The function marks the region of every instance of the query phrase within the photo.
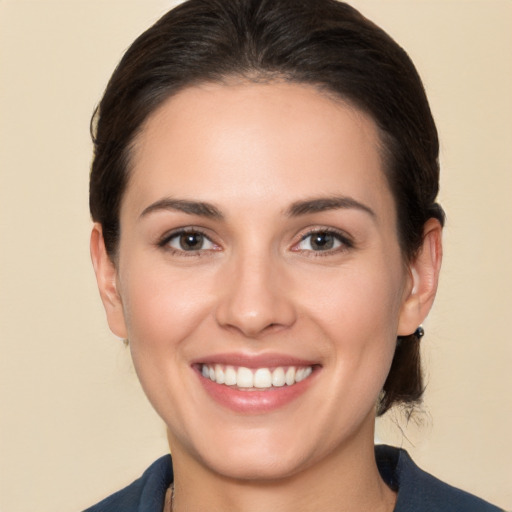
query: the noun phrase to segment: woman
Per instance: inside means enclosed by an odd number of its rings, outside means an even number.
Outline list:
[[[91,254],[109,325],[115,334],[128,340],[137,374],[151,403],[166,423],[172,456],[159,459],[137,482],[88,510],[95,511],[307,510],[346,511],[499,510],[477,498],[442,483],[418,469],[404,451],[388,447],[374,448],[374,418],[397,403],[412,408],[421,398],[423,388],[419,358],[420,326],[434,301],[441,261],[441,235],[444,213],[436,201],[439,175],[437,133],[420,79],[405,52],[381,30],[347,5],[331,0],[191,0],[175,8],[135,41],[112,76],[95,118],[95,155],[91,172],[90,203],[94,226],[91,238]]]

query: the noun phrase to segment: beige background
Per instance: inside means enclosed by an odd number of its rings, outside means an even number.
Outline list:
[[[172,4],[168,1],[50,1],[0,0],[0,512],[65,511],[80,510],[135,478],[152,460],[166,451],[165,430],[140,391],[125,347],[108,332],[89,263],[87,192],[91,146],[88,135],[89,117],[113,68],[130,42]],[[391,418],[379,425],[379,438],[404,445],[424,468],[449,481],[512,510],[512,331],[512,2],[508,0],[394,0],[352,2],[391,33],[408,50],[424,79],[442,139],[442,202],[449,215],[445,238],[446,256],[437,304],[426,324],[425,353],[428,381],[424,414],[419,416],[422,425],[395,425]]]

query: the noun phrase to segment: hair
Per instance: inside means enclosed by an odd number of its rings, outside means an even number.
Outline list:
[[[207,82],[224,83],[233,77],[252,82],[270,82],[277,80],[311,85],[351,104],[371,117],[379,129],[384,171],[396,204],[399,243],[405,261],[412,261],[422,244],[424,223],[433,217],[444,223],[444,210],[435,202],[439,187],[438,136],[421,80],[409,56],[391,37],[349,5],[335,0],[188,0],[168,12],[133,43],[116,68],[91,121],[94,152],[90,180],[90,209],[93,220],[101,224],[107,253],[115,261],[120,231],[120,206],[130,175],[130,158],[134,143],[145,122],[166,99],[187,87]],[[381,415],[396,403],[411,407],[420,401],[424,390],[420,361],[419,336],[411,335],[398,338],[393,362],[378,403],[377,414]]]

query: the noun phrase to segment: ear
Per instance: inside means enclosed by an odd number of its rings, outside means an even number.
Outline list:
[[[91,257],[101,298],[105,309],[108,323],[111,330],[116,336],[125,339],[128,337],[125,323],[123,307],[121,297],[118,291],[117,270],[114,263],[111,259],[106,250],[101,225],[95,222],[91,233],[90,246]]]
[[[442,258],[442,226],[437,219],[432,218],[425,222],[422,245],[415,259],[409,264],[409,282],[399,318],[398,331],[399,336],[411,335],[424,320],[429,312],[433,303],[437,289]]]

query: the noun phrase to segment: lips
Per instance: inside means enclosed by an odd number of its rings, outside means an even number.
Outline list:
[[[209,396],[217,403],[238,413],[253,414],[269,412],[280,408],[297,399],[305,393],[315,380],[322,366],[317,363],[284,356],[273,355],[248,356],[237,354],[225,354],[206,358],[193,364],[201,384]]]

